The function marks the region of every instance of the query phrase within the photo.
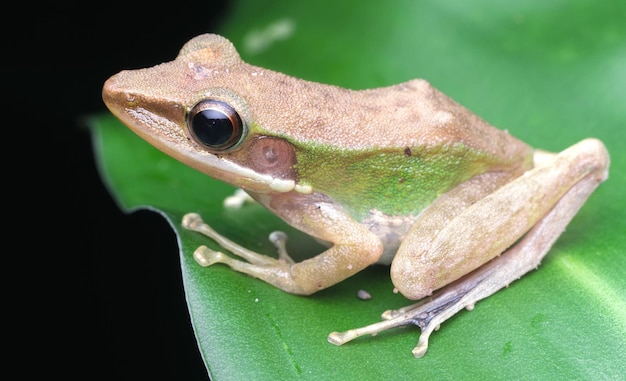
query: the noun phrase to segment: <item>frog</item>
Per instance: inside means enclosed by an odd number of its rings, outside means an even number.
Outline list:
[[[478,301],[488,297],[538,267],[562,232],[600,183],[608,178],[610,158],[606,147],[598,138],[586,138],[557,153],[532,147],[504,130],[498,129],[420,78],[379,88],[351,89],[306,80],[246,63],[228,38],[215,34],[202,34],[186,42],[175,59],[152,67],[118,72],[105,81],[102,93],[104,103],[116,117],[144,140],[177,160],[213,178],[235,186],[279,218],[325,245],[320,253],[296,263],[285,248],[285,234],[274,234],[270,237],[277,247],[277,257],[252,251],[232,241],[206,224],[198,213],[191,212],[182,217],[181,226],[217,242],[228,254],[201,245],[192,255],[200,266],[222,264],[295,295],[310,295],[330,287],[376,264],[388,265],[393,290],[411,301],[407,307],[383,312],[381,321],[328,334],[327,341],[338,346],[365,335],[374,335],[388,329],[414,324],[421,330],[413,355],[418,358],[426,353],[430,336],[440,325],[463,309],[471,310]]]

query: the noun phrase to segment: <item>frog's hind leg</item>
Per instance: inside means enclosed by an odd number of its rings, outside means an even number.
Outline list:
[[[419,325],[422,332],[413,353],[415,357],[422,357],[427,350],[429,336],[442,323],[464,308],[471,310],[476,302],[489,296],[538,266],[540,262],[567,225],[597,186],[607,177],[609,161],[608,154],[601,142],[589,138],[552,157],[543,153],[537,153],[538,167],[504,186],[492,195],[477,202],[460,214],[443,230],[451,228],[456,238],[451,247],[457,242],[461,243],[476,240],[472,235],[478,234],[480,243],[475,250],[487,251],[501,240],[510,239],[506,245],[511,247],[484,265],[466,275],[442,288],[431,296],[415,305],[396,311],[387,311],[383,316],[386,321],[340,333],[335,331],[329,335],[329,342],[339,345],[363,335],[377,333],[388,328],[411,324]],[[519,235],[508,238],[507,233],[520,227],[510,225],[523,224],[532,226],[520,240]],[[429,281],[435,278],[429,270],[420,274]],[[419,285],[425,293],[439,286]],[[494,210],[509,211],[508,215],[488,214]],[[407,290],[401,291],[410,298],[412,291],[419,292],[409,286]],[[428,249],[437,251],[440,247],[435,243]],[[437,253],[435,257],[446,258],[446,253]],[[505,220],[504,225],[493,222]],[[425,260],[423,255],[417,260]]]

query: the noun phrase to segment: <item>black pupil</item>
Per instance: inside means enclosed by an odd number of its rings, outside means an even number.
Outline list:
[[[192,122],[192,128],[196,137],[205,144],[212,147],[219,146],[229,141],[233,133],[233,126],[231,120],[222,112],[218,110],[207,109],[201,111],[194,116]]]

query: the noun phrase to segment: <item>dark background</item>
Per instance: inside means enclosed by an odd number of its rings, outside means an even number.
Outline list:
[[[184,42],[197,34],[216,31],[230,9],[225,1],[205,1],[201,2],[179,1],[164,3],[132,2],[104,4],[85,2],[79,5],[53,3],[44,5],[22,3],[16,10],[5,13],[5,29],[8,19],[15,18],[16,24],[4,32],[3,52],[5,172],[6,210],[22,205],[16,213],[11,212],[10,232],[18,246],[4,257],[16,263],[4,264],[15,276],[7,290],[16,308],[4,312],[13,318],[19,338],[8,345],[17,356],[29,360],[20,366],[21,374],[40,373],[70,378],[125,380],[165,379],[174,380],[208,379],[192,330],[185,301],[175,236],[163,218],[147,210],[124,215],[119,209],[99,178],[94,159],[90,134],[83,121],[84,117],[107,111],[101,100],[102,83],[111,75],[123,69],[146,67],[173,59]]]

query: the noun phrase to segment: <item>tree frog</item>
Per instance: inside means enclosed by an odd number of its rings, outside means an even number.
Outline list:
[[[287,223],[327,244],[326,250],[311,258],[295,263],[277,238],[278,259],[250,251],[217,233],[196,214],[186,214],[181,225],[214,239],[232,256],[200,246],[193,255],[202,266],[224,263],[234,270],[262,280],[288,293],[308,295],[333,285],[374,264],[389,264],[394,290],[419,303],[384,313],[382,322],[330,334],[327,341],[339,345],[361,336],[408,324],[417,324],[422,332],[413,353],[416,358],[425,355],[430,334],[459,310],[467,309],[538,266],[542,258],[596,187],[608,176],[609,154],[599,139],[586,139],[557,154],[539,150],[492,126],[420,78],[384,88],[355,90],[311,82],[245,63],[228,39],[211,33],[195,37],[183,46],[175,60],[150,68],[120,72],[106,81],[103,91],[104,102],[117,117],[142,138],[178,160],[210,176],[240,188]]]

